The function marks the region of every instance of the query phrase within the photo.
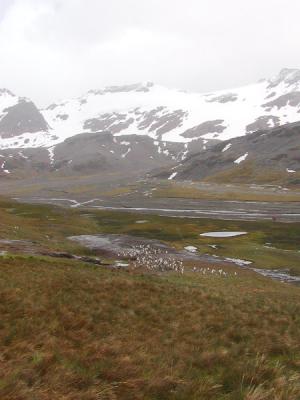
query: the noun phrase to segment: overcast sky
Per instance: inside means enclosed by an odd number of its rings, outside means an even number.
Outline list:
[[[131,83],[148,80],[171,87],[193,91],[208,91],[233,87],[253,82],[265,77],[273,76],[283,67],[300,68],[300,21],[300,0],[0,0],[0,87],[6,87],[20,95],[30,97],[41,106],[60,98],[77,96],[92,88],[99,88],[106,85]]]

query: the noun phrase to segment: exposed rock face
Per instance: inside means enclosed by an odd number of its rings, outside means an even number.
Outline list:
[[[223,103],[233,102],[237,100],[238,99],[238,95],[234,93],[227,93],[219,96],[214,97],[207,99],[207,102],[216,102]]]
[[[4,114],[0,121],[0,136],[3,138],[9,138],[14,137],[26,132],[30,133],[34,133],[48,130],[48,125],[43,116],[32,102],[24,100],[22,100],[15,105],[14,105],[3,110]]]
[[[292,92],[281,96],[267,103],[263,104],[263,107],[268,111],[272,111],[273,107],[277,107],[277,109],[280,109],[287,106],[288,105],[292,107],[296,107],[300,106],[300,91],[295,91],[297,92]]]
[[[112,133],[117,133],[127,128],[134,122],[134,118],[127,118],[127,114],[115,113],[106,113],[108,114],[103,114],[96,118],[89,119],[84,122],[83,129],[86,130],[90,130],[91,132],[104,131],[108,130]]]
[[[148,92],[150,88],[154,86],[153,82],[148,82],[144,84],[143,83],[139,83],[127,85],[119,86],[108,86],[101,90],[92,90],[88,92],[97,95],[104,95],[108,93],[118,93],[139,92]]]
[[[135,123],[137,129],[140,131],[148,130],[149,133],[154,132],[156,137],[159,138],[164,134],[172,130],[181,126],[186,113],[182,110],[175,110],[170,112],[167,108],[161,106],[149,111],[140,111],[139,108],[131,110],[127,113],[116,113],[118,112],[101,114],[99,117],[86,120],[83,126],[83,130],[90,130],[91,132],[102,131],[109,131],[114,134],[119,133],[125,130]]]
[[[225,121],[220,119],[219,120],[209,121],[207,121],[186,131],[182,134],[183,137],[190,138],[200,137],[207,134],[212,133],[219,133],[223,132],[226,128],[227,127],[221,124]]]
[[[246,126],[247,133],[251,133],[260,130],[269,129],[267,128],[275,127],[280,125],[280,121],[278,117],[274,116],[265,115],[260,117],[254,122]]]
[[[238,175],[239,168],[248,165],[261,172],[271,170],[284,174],[290,174],[291,182],[294,174],[300,173],[300,122],[266,130],[262,130],[247,136],[233,139],[232,140],[217,144],[206,151],[202,151],[193,155],[182,162],[178,166],[165,170],[160,171],[157,176],[161,178],[167,178],[176,172],[174,179],[183,180],[200,180],[212,176],[221,172],[232,171],[234,178],[238,180]],[[241,173],[240,180],[242,183],[244,177]],[[236,168],[237,174],[234,174]]]
[[[60,120],[66,121],[69,117],[69,115],[67,114],[59,114],[55,117],[58,118],[62,119]]]
[[[158,107],[158,108],[149,112],[142,112],[139,120],[138,129],[142,130],[148,128],[149,132],[155,131],[158,138],[161,138],[162,135],[173,130],[174,129],[182,126],[183,118],[188,114],[182,110],[175,110],[170,112],[164,107]]]

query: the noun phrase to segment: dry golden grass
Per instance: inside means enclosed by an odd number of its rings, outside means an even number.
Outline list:
[[[210,176],[203,181],[212,182],[223,183],[227,182],[236,183],[240,183],[275,184],[293,185],[295,181],[298,181],[297,185],[299,185],[300,172],[290,175],[287,171],[280,169],[273,168],[275,169],[264,167],[266,168],[259,167],[252,161],[246,161],[238,165]]]
[[[133,192],[134,188],[135,187],[119,187],[112,189],[108,191],[102,192],[101,195],[105,197],[114,197],[126,194],[129,194]]]
[[[205,189],[199,189],[187,186],[187,184],[176,183],[174,184],[165,184],[164,187],[153,192],[153,197],[166,198],[180,198],[206,200],[216,200],[229,201],[233,199],[237,201],[250,201],[273,202],[300,202],[300,195],[292,191],[288,192],[274,193],[259,192],[241,185],[237,185],[231,189],[226,188],[226,185],[223,185],[223,190],[216,190],[215,186],[211,189],[208,185]]]
[[[0,259],[0,400],[105,400],[165,399],[188,400],[243,400],[298,400],[300,396],[299,378],[300,366],[300,293],[298,288],[272,282],[251,274],[227,279],[191,275],[187,274],[180,277],[173,275],[155,276],[107,271],[79,263],[33,258],[16,257]]]

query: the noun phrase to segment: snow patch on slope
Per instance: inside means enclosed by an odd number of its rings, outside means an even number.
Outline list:
[[[169,177],[168,180],[172,180],[176,177],[177,173],[178,172],[176,172],[172,173]]]
[[[248,156],[248,152],[246,153],[234,161],[235,164],[239,164],[244,161],[245,161]]]
[[[224,152],[231,148],[232,144],[230,143],[226,145],[222,150],[222,152]]]

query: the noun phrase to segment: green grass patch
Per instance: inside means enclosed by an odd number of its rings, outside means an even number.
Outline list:
[[[191,219],[163,217],[152,215],[143,215],[143,219],[149,221],[142,224],[136,224],[137,220],[141,219],[141,215],[128,213],[117,212],[97,211],[94,216],[101,232],[106,233],[127,234],[165,241],[178,248],[182,248],[188,245],[196,246],[201,253],[213,254],[224,257],[240,258],[254,262],[257,268],[274,268],[291,269],[293,273],[300,274],[300,223],[281,223],[269,221],[236,221],[204,219]],[[201,237],[200,234],[212,231],[247,231],[247,235],[229,238],[213,238]],[[209,245],[217,245],[217,249],[213,249]]]
[[[224,257],[238,258],[253,261],[258,268],[290,268],[294,274],[300,274],[300,223],[284,223],[268,221],[232,221],[205,219],[192,219],[162,217],[154,215],[144,215],[124,212],[75,210],[47,205],[31,205],[2,200],[0,204],[0,238],[5,239],[30,240],[47,249],[55,251],[68,251],[80,254],[91,254],[92,252],[67,239],[70,236],[85,234],[107,233],[126,234],[164,241],[178,248],[190,245],[196,246],[201,253],[213,254]],[[245,236],[229,238],[213,238],[201,237],[199,234],[210,231],[245,231],[249,233]],[[145,219],[147,223],[139,224],[135,223],[141,219]],[[213,249],[209,245],[217,245],[217,249]]]

